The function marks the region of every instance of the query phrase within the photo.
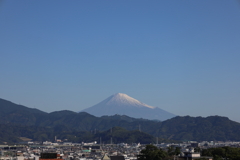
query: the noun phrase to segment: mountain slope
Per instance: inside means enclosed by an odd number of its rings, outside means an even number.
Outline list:
[[[1,118],[0,120],[0,124],[9,124],[18,125],[43,127],[54,128],[61,130],[65,128],[67,130],[86,131],[95,130],[95,129],[103,131],[115,126],[119,126],[125,128],[129,130],[133,130],[138,129],[139,124],[144,128],[148,128],[148,130],[150,126],[155,126],[158,122],[153,122],[149,120],[132,118],[127,116],[116,115],[112,116],[96,117],[85,112],[76,113],[76,112],[65,110],[61,111],[57,111],[50,113],[43,112],[39,110],[30,108],[20,105],[18,105],[6,100],[0,99],[0,110],[1,110],[0,114]]]
[[[162,135],[163,138],[168,138],[176,140],[188,140],[205,141],[203,140],[210,141],[229,141],[227,140],[235,141],[239,141],[240,139],[240,135],[237,133],[240,133],[240,123],[235,122],[230,120],[226,117],[216,116],[212,116],[204,118],[202,117],[192,117],[188,116],[180,117],[178,116],[166,121],[162,122],[161,126],[154,132],[159,134],[157,135]],[[149,133],[152,134],[153,136],[153,133]]]
[[[11,139],[15,141],[14,136],[18,136],[26,137],[37,140],[47,140],[50,136],[52,139],[55,135],[64,137],[63,135],[71,134],[94,131],[99,132],[105,131],[117,126],[130,131],[136,130],[147,133],[155,137],[176,140],[181,140],[212,141],[210,140],[223,141],[227,140],[236,141],[240,141],[240,123],[235,122],[230,120],[226,117],[212,116],[204,118],[202,117],[192,117],[188,116],[182,117],[175,117],[162,122],[143,119],[132,118],[124,115],[120,115],[96,117],[87,113],[83,112],[78,113],[70,111],[58,111],[50,113],[46,113],[36,109],[33,109],[12,103],[8,101],[0,99],[0,117],[1,115],[0,124],[0,141],[4,141],[4,139]]]
[[[20,124],[31,125],[35,125],[35,124],[39,118],[47,115],[47,113],[39,110],[37,109],[30,108],[20,105],[15,104],[9,101],[2,99],[0,99],[0,119],[0,123],[11,123]]]
[[[157,107],[153,107],[143,103],[125,94],[121,93],[118,93],[113,95],[99,103],[89,108],[82,110],[82,112],[86,112],[93,115],[98,117],[106,115],[113,115],[117,114],[122,115],[126,115],[135,118],[142,118],[152,120],[160,120],[162,121],[177,116],[173,114],[163,110]]]

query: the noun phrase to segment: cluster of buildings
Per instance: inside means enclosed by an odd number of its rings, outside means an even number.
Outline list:
[[[107,144],[103,145],[96,142],[90,143],[82,143],[60,142],[44,142],[41,144],[30,142],[28,144],[22,145],[13,145],[15,146],[4,145],[0,146],[0,160],[137,160],[140,154],[140,151],[145,148],[145,145],[137,144],[128,144],[124,143],[116,144]],[[173,158],[179,160],[189,160],[202,158],[201,157],[200,153],[193,148],[197,148],[222,147],[225,146],[240,147],[240,142],[203,142],[199,143],[192,141],[189,142],[176,144],[170,143],[153,144],[156,146],[163,149],[166,149],[170,147],[181,147],[181,154]],[[207,160],[212,160],[212,157],[205,157]]]

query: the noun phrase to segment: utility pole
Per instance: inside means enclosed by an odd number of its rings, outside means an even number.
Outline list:
[[[112,146],[112,126],[111,128],[111,137],[110,142]]]

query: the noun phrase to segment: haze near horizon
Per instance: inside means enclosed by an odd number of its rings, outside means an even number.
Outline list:
[[[13,102],[48,112],[67,109],[77,111],[93,106],[113,94],[121,92],[149,105],[160,108],[177,115],[203,116],[204,117],[212,115],[226,116],[233,120],[240,122],[238,114],[240,110],[240,76],[239,72],[240,46],[240,5],[239,1],[214,0],[188,1],[144,1],[140,0],[124,1],[49,1],[45,0],[39,1],[27,1],[23,2],[16,1],[0,1],[0,74],[0,97]]]

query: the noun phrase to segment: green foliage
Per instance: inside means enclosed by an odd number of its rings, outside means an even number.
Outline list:
[[[84,142],[100,141],[100,136],[101,138],[103,143],[110,143],[110,140],[112,136],[113,143],[119,143],[123,142],[128,143],[143,143],[148,144],[153,142],[154,141],[154,137],[148,134],[142,132],[136,131],[129,131],[125,129],[118,127],[114,127],[111,132],[110,130],[101,132],[99,130],[98,132],[78,131],[70,130],[67,128],[64,129],[64,127],[56,128],[39,127],[31,126],[19,126],[8,124],[9,125],[1,124],[0,125],[0,144],[3,144],[5,142],[12,143],[16,143],[22,141],[17,137],[26,137],[31,139],[34,141],[53,141],[55,136],[62,140],[67,139],[68,141],[75,142],[79,143]]]
[[[141,151],[140,153],[144,155],[145,156],[147,157],[140,157],[139,160],[161,160],[167,157],[168,156],[166,152],[164,150],[160,149],[153,145],[146,145],[146,148]]]
[[[240,135],[238,134],[240,131],[240,124],[236,122],[232,121],[225,117],[215,116],[211,116],[206,118],[200,117],[194,117],[187,116],[183,117],[176,117],[166,121],[162,122],[161,127],[158,128],[157,131],[162,137],[167,139],[184,140],[188,141],[189,140],[202,141],[206,140],[207,141],[213,141],[211,140],[220,141],[227,141],[225,140],[239,141],[240,139]]]
[[[181,152],[181,148],[179,147],[175,147],[174,155],[180,155]]]
[[[114,127],[111,129],[106,131],[100,132],[99,131],[96,135],[95,133],[95,137],[101,137],[102,143],[110,143],[111,140],[111,138],[113,143],[123,143],[121,142],[128,143],[139,143],[148,144],[154,142],[154,137],[148,134],[142,132],[136,131],[129,131],[120,127]],[[98,138],[97,140],[99,140]]]
[[[168,155],[172,156],[176,154],[175,153],[174,150],[175,152],[174,147],[171,146],[167,148],[167,151]]]
[[[226,147],[221,147],[217,148],[211,148],[202,150],[202,156],[209,156],[213,157],[214,160],[220,160],[224,159],[233,160],[239,160],[240,158],[240,148]]]

